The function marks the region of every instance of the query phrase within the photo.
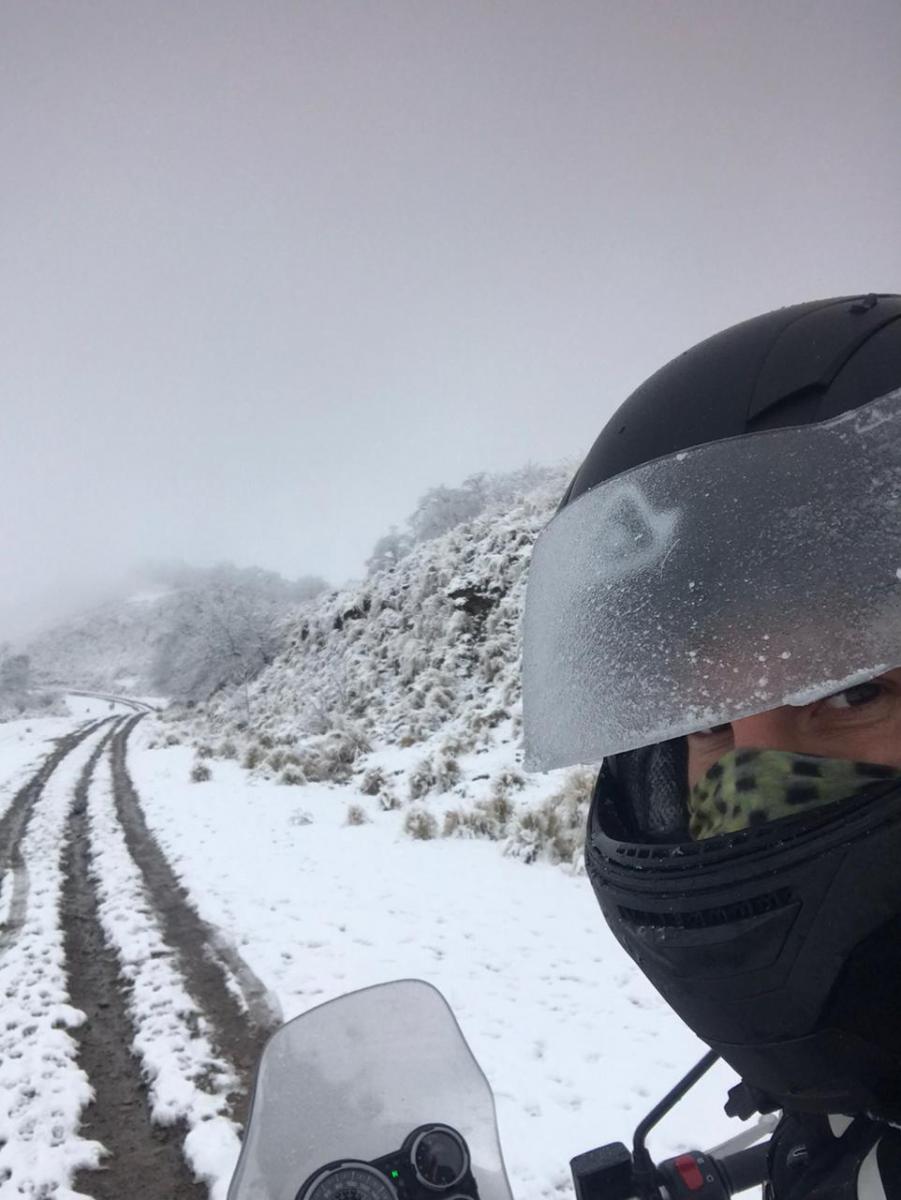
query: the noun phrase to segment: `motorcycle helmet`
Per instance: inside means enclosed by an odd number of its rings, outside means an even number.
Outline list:
[[[868,295],[797,304],[744,322],[709,338],[662,368],[629,397],[603,429],[535,547],[527,588],[523,662],[526,767],[544,769],[603,760],[589,812],[585,864],[603,913],[620,943],[687,1024],[736,1069],[759,1108],[901,1117],[901,771],[865,771],[838,800],[698,840],[689,829],[686,735],[789,704],[804,705],[901,665],[901,295]],[[816,762],[796,767],[817,774]]]

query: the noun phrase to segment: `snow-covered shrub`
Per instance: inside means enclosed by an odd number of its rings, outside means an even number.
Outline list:
[[[378,794],[377,798],[381,811],[391,811],[397,809],[401,806],[400,801],[395,791],[386,785]]]
[[[444,753],[440,753],[433,758],[434,766],[435,789],[440,793],[449,791],[455,787],[460,779],[460,766],[456,759]]]
[[[589,768],[577,768],[568,773],[560,789],[536,808],[520,811],[512,824],[506,852],[529,862],[542,858],[553,863],[569,863],[578,871],[584,849],[585,824],[596,772]]]
[[[476,802],[471,808],[450,810],[445,815],[443,837],[479,837],[497,841],[502,839],[508,835],[510,822],[514,812],[513,804],[504,792]]]
[[[198,761],[193,766],[190,773],[190,781],[197,783],[209,781],[212,777],[212,773],[210,768],[206,762]]]
[[[368,769],[364,774],[359,786],[362,793],[369,796],[376,796],[385,788],[385,778],[383,769],[377,766]]]
[[[251,743],[247,748],[243,762],[244,769],[252,770],[259,766],[263,758],[263,753],[261,747],[255,743]]]
[[[308,780],[315,782],[326,782],[345,783],[350,780],[356,759],[370,749],[369,743],[360,730],[349,722],[342,722],[326,732],[309,739],[304,749],[295,757]]]
[[[460,731],[456,731],[443,739],[440,748],[445,755],[455,758],[462,755],[470,753],[474,747],[471,737],[465,736]]]
[[[289,766],[281,773],[278,781],[280,784],[290,786],[303,786],[307,781],[303,773],[295,767]]]
[[[513,768],[506,768],[495,775],[492,781],[492,795],[496,797],[508,797],[513,793],[524,788],[526,781],[521,772]]]
[[[313,823],[313,817],[308,811],[299,808],[292,811],[288,819],[289,824],[293,826],[305,826]]]
[[[347,809],[345,824],[352,826],[359,826],[370,822],[365,810],[359,805],[355,804],[350,804]]]
[[[238,748],[234,741],[230,738],[226,738],[220,745],[218,749],[218,757],[225,759],[234,759],[238,757]]]
[[[284,750],[276,749],[269,754],[267,761],[270,768],[275,772],[279,772],[285,765],[286,757]]]
[[[165,736],[164,745],[167,747],[171,747],[181,745],[181,739],[177,734],[170,732]]]
[[[436,837],[438,830],[437,818],[427,809],[420,807],[414,807],[409,810],[405,818],[403,827],[408,836],[416,840],[430,840]]]
[[[433,791],[440,793],[450,791],[460,780],[460,767],[456,759],[439,751],[417,763],[408,777],[409,794],[411,799],[419,799]]]

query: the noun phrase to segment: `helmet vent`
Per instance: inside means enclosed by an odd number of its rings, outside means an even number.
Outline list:
[[[644,927],[680,929],[706,929],[729,924],[771,913],[789,906],[794,900],[791,888],[785,888],[732,903],[709,908],[684,911],[672,911],[651,912],[622,907],[618,908],[620,915],[625,922]]]

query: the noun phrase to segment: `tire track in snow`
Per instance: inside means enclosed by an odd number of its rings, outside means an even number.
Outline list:
[[[77,779],[92,750],[92,739],[102,740],[104,721],[63,739],[17,798],[17,810],[5,828],[14,830],[14,842],[6,848],[8,863],[18,862],[29,886],[22,925],[0,958],[0,1002],[4,1014],[0,1029],[0,1200],[15,1197],[73,1197],[68,1187],[72,1171],[98,1162],[102,1147],[78,1134],[81,1113],[91,1096],[89,1081],[77,1061],[77,1044],[69,1031],[76,1028],[84,1017],[69,1002],[62,929],[61,898],[63,879],[61,831],[65,829]]]
[[[126,765],[127,737],[142,716],[136,716],[117,729],[111,741],[111,763],[116,814],[124,832],[128,853],[140,870],[148,896],[157,915],[166,944],[178,954],[178,965],[186,988],[212,1026],[212,1038],[216,1051],[235,1067],[238,1077],[237,1093],[233,1098],[233,1116],[244,1123],[256,1065],[266,1040],[281,1020],[262,984],[220,932],[205,923],[188,900],[187,894],[148,826]]]
[[[99,728],[103,722],[95,721],[55,741],[55,748],[48,754],[32,777],[19,789],[0,819],[0,886],[9,887],[8,913],[5,920],[0,926],[0,957],[15,940],[26,918],[29,880],[21,849],[30,816],[49,778],[67,755]]]
[[[194,1180],[183,1156],[184,1124],[154,1125],[141,1065],[132,1048],[136,1032],[123,990],[120,958],[105,936],[95,884],[91,876],[91,835],[88,811],[90,790],[97,766],[115,733],[112,729],[87,762],[76,785],[74,803],[69,813],[64,869],[63,909],[65,920],[65,950],[71,1003],[85,1014],[86,1020],[78,1031],[79,1061],[91,1082],[94,1096],[83,1115],[81,1134],[102,1144],[106,1152],[101,1169],[82,1169],[72,1183],[76,1191],[84,1191],[96,1200],[118,1200],[127,1195],[136,1200],[204,1200],[207,1190]]]

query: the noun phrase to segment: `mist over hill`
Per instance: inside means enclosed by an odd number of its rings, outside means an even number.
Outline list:
[[[245,681],[271,661],[279,641],[279,626],[285,615],[325,590],[326,582],[313,576],[290,582],[273,572],[222,564],[207,569],[178,564],[161,564],[144,567],[136,587],[124,595],[83,611],[39,634],[18,652],[17,658],[26,660],[31,685],[44,691],[69,688],[160,696],[184,701],[205,699],[221,686]]]
[[[381,809],[407,808],[405,828],[412,837],[446,835],[495,837],[515,853],[567,861],[578,859],[590,774],[578,771],[549,778],[527,777],[521,770],[520,632],[527,567],[534,541],[552,515],[572,469],[564,466],[471,477],[456,487],[439,486],[426,492],[402,529],[390,529],[374,546],[366,578],[334,591],[315,578],[291,583],[272,573],[223,565],[209,570],[165,567],[149,574],[143,589],[54,629],[27,647],[31,678],[44,689],[71,687],[166,698],[170,703],[165,717],[166,739],[196,748],[192,776],[199,784],[215,777],[216,758],[238,760],[248,772],[294,787],[323,782],[346,789],[349,821],[364,819],[353,794],[375,797]]]

